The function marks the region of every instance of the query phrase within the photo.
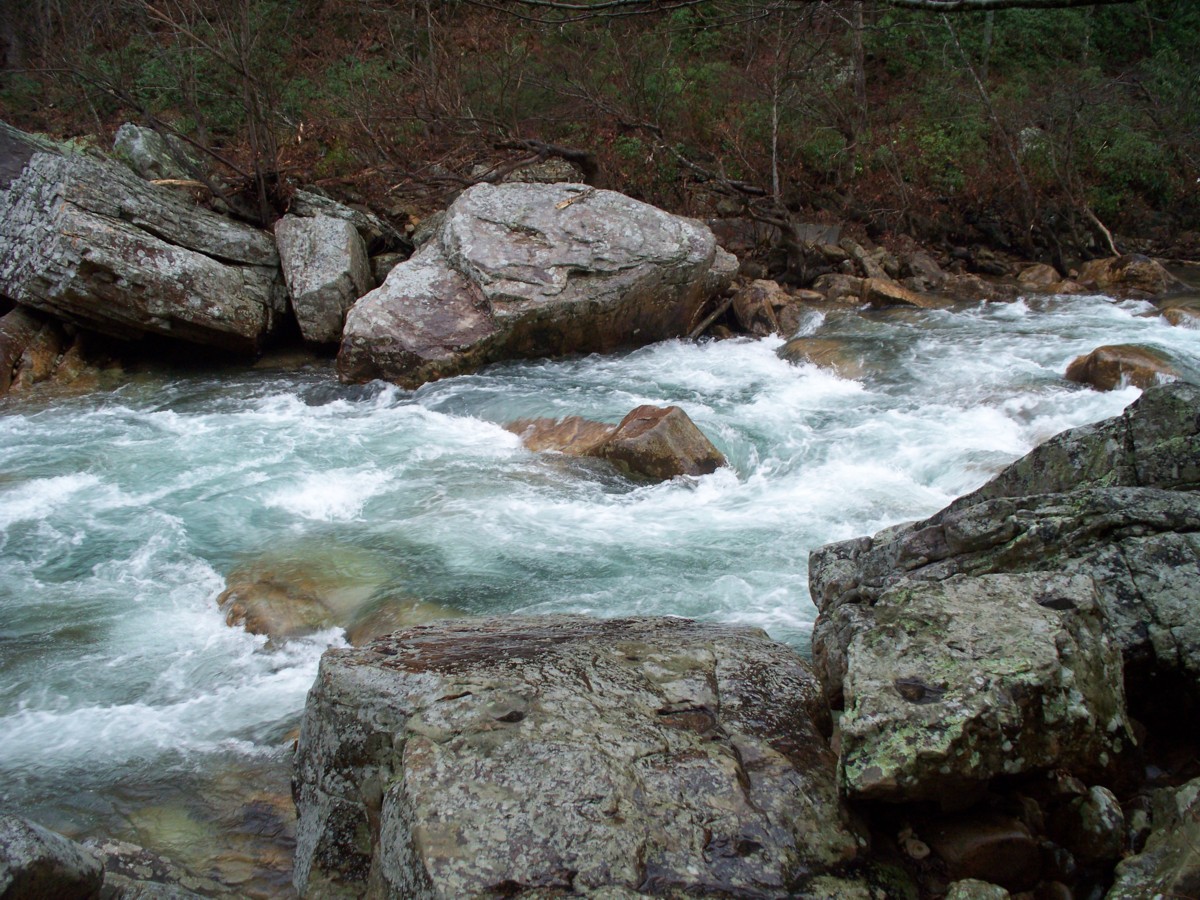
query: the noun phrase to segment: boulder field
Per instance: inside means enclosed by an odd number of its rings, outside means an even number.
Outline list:
[[[1196,803],[1193,709],[1200,694],[1197,609],[1200,599],[1200,388],[1179,383],[1150,389],[1120,417],[1057,435],[974,492],[926,520],[815,550],[810,565],[812,594],[820,612],[813,635],[813,664],[754,630],[678,619],[599,620],[575,616],[466,619],[408,627],[358,648],[327,651],[307,705],[295,761],[294,788],[299,816],[295,883],[303,896],[464,897],[646,896],[901,897],[1107,896],[1121,898],[1193,889],[1200,859],[1189,832]],[[568,421],[558,442],[594,444],[606,435]]]

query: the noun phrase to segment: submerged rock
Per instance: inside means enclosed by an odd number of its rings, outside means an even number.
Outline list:
[[[789,341],[776,352],[779,357],[793,364],[807,363],[832,371],[841,378],[856,380],[875,373],[875,367],[868,364],[868,356],[874,342],[870,340],[816,337],[797,337]]]
[[[152,334],[244,353],[253,353],[285,313],[286,301],[274,243],[268,234],[193,205],[168,190],[151,185],[123,166],[34,138],[0,123],[0,290],[18,303],[110,336],[131,340]]]
[[[1110,345],[1097,348],[1090,353],[1076,358],[1068,366],[1064,376],[1067,380],[1088,385],[1100,391],[1107,391],[1130,385],[1143,389],[1177,379],[1181,375],[1165,354],[1152,348],[1135,345]]]
[[[231,896],[234,892],[214,880],[195,875],[177,864],[139,846],[127,842],[107,839],[86,840],[84,846],[102,861],[104,868],[103,897],[124,900],[189,900],[193,898]]]
[[[341,338],[346,312],[359,298],[375,286],[364,242],[351,222],[325,215],[306,218],[288,215],[275,224],[275,234],[284,275],[290,292],[292,305],[302,336],[308,342],[329,344],[338,342]]]
[[[616,426],[579,418],[517,420],[506,427],[520,437],[525,446],[534,451],[552,450],[572,456],[606,459],[628,474],[660,481],[683,475],[694,476],[709,474],[727,463],[723,455],[678,406],[658,407],[643,405],[633,410]]]
[[[363,381],[379,377],[410,387],[445,376],[468,372],[495,360],[605,351],[687,334],[706,299],[731,283],[737,262],[717,246],[711,232],[700,223],[669,214],[616,193],[568,184],[479,184],[464,192],[451,206],[441,227],[413,258],[393,268],[382,286],[361,299],[348,314],[337,370],[344,380]]]
[[[1120,417],[1063,433],[1042,445],[982,487],[926,520],[821,548],[810,556],[810,590],[820,612],[814,631],[814,660],[834,706],[844,707],[842,765],[847,787],[867,795],[933,797],[938,786],[1061,764],[1081,771],[1102,768],[1130,744],[1121,694],[1122,673],[1112,649],[1123,655],[1125,684],[1140,705],[1156,697],[1155,679],[1177,679],[1187,690],[1175,703],[1200,696],[1200,594],[1200,495],[1200,389],[1183,383],[1150,389]],[[948,706],[911,740],[886,726],[900,720],[904,702],[918,722],[933,714],[926,707]]]
[[[56,897],[89,898],[99,897],[103,881],[103,868],[99,859],[76,842],[15,815],[0,815],[0,896],[8,900],[37,900]]]
[[[328,650],[308,700],[296,758],[295,789],[299,814],[295,882],[303,896],[381,895],[411,897],[547,896],[559,893],[730,895],[745,897],[801,896],[805,881],[854,861],[862,846],[835,791],[833,758],[820,734],[827,715],[817,684],[798,656],[755,630],[669,619],[594,620],[576,615],[478,620],[414,628],[356,650]]]

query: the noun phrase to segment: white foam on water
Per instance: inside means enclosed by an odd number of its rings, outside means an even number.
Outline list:
[[[42,519],[69,503],[79,499],[79,495],[101,485],[101,480],[91,473],[73,473],[64,475],[35,479],[0,492],[0,529],[6,529],[18,522]]]
[[[346,468],[308,474],[293,480],[292,484],[269,493],[263,500],[266,507],[280,509],[288,513],[307,519],[326,522],[346,522],[360,518],[367,502],[387,489],[393,478],[389,473],[368,466],[360,468]]]

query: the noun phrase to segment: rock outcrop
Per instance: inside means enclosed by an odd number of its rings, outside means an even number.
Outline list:
[[[286,302],[274,243],[269,234],[221,217],[140,178],[123,166],[27,135],[0,123],[0,291],[19,303],[95,331],[127,340],[155,334],[241,353],[254,353],[285,312]]]
[[[843,783],[853,794],[898,799],[935,796],[938,785],[984,783],[989,776],[1061,765],[1083,772],[1101,770],[1132,744],[1122,694],[1122,665],[1132,713],[1141,718],[1154,681],[1185,686],[1175,705],[1200,696],[1200,597],[1195,590],[1200,570],[1200,388],[1181,383],[1149,390],[1119,418],[1061,433],[984,485],[927,520],[819,549],[810,557],[810,588],[821,613],[814,629],[814,660],[833,705],[845,709],[838,726]],[[909,721],[930,722],[906,738],[902,712],[907,704]]]
[[[728,463],[723,455],[678,406],[658,407],[643,405],[628,413],[617,426],[607,425],[581,418],[517,420],[506,427],[519,436],[527,447],[535,451],[552,450],[573,456],[587,456],[607,460],[629,475],[661,481],[680,476],[697,476],[709,474]]]
[[[88,898],[99,897],[104,878],[103,868],[100,860],[77,843],[25,819],[11,815],[0,815],[0,897],[16,900],[57,897]]]
[[[1152,806],[1152,830],[1142,852],[1126,859],[1117,866],[1115,880],[1106,900],[1144,900],[1148,898],[1192,897],[1200,895],[1200,778],[1175,789],[1166,789],[1156,792]]]
[[[836,794],[833,757],[820,735],[827,714],[817,683],[798,656],[755,630],[666,618],[601,621],[577,615],[479,620],[413,628],[356,650],[328,650],[308,700],[296,757],[295,791],[299,813],[295,881],[303,897],[396,895],[411,898],[652,894],[757,897],[811,896],[802,889],[812,878],[854,862],[864,845]]]
[[[448,210],[442,226],[411,260],[394,267],[381,287],[362,298],[348,314],[337,368],[343,380],[360,381],[382,378],[410,387],[438,378],[468,372],[495,360],[606,351],[687,334],[706,299],[731,283],[737,260],[718,248],[711,232],[698,222],[674,216],[616,193],[569,184],[479,184],[464,192]]]
[[[303,217],[288,215],[277,221],[274,229],[282,267],[291,298],[292,307],[303,338],[311,343],[330,344],[340,342],[346,312],[357,300],[375,286],[363,239],[352,223],[346,220],[326,215]]]

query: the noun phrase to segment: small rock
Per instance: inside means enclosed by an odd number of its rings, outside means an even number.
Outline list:
[[[930,255],[922,251],[917,251],[904,256],[901,270],[902,274],[907,273],[908,277],[920,286],[915,289],[924,291],[937,290],[945,283],[947,275]]]
[[[814,283],[813,288],[824,295],[828,301],[837,302],[861,303],[863,279],[852,275],[832,273],[820,276]]]
[[[1136,292],[1147,295],[1162,294],[1176,281],[1158,262],[1140,254],[1127,254],[1122,256],[1105,258],[1088,261],[1081,268],[1077,280],[1102,291],[1116,290],[1122,292]]]
[[[517,420],[505,426],[507,430],[517,435],[527,448],[535,452],[554,451],[573,456],[597,456],[601,445],[611,437],[617,427],[576,416],[570,416],[559,419],[540,418]]]
[[[1174,326],[1190,328],[1200,328],[1200,293],[1186,293],[1169,295],[1154,301],[1157,308],[1164,319]]]
[[[934,851],[945,863],[948,877],[954,880],[974,879],[1000,886],[1009,891],[1021,891],[1033,888],[1040,881],[1041,863],[1040,852],[1037,842],[1019,820],[995,814],[971,814],[940,821],[922,830]]]
[[[747,333],[762,336],[778,333],[786,336],[794,332],[794,327],[789,330],[782,322],[784,312],[794,305],[794,301],[778,283],[768,280],[754,280],[739,290],[734,296],[732,310],[740,326]]]
[[[1009,891],[998,885],[977,879],[971,878],[953,882],[945,896],[944,900],[1008,900],[1011,896]]]
[[[868,374],[865,349],[846,339],[810,337],[798,337],[789,341],[776,352],[779,357],[794,364],[808,363],[832,371],[840,377],[850,380],[858,380]]]
[[[1078,357],[1069,364],[1064,376],[1067,380],[1088,385],[1100,391],[1109,391],[1129,384],[1143,389],[1177,379],[1180,373],[1161,351],[1137,345],[1109,345],[1097,348],[1087,355]]]
[[[628,474],[664,481],[680,475],[695,476],[709,474],[727,463],[724,457],[681,409],[673,406],[663,408],[645,405],[630,412],[619,425],[612,426],[578,417],[518,420],[505,427],[518,435],[527,448],[536,451],[552,450],[572,456],[606,459]]]
[[[1043,263],[1037,263],[1021,270],[1017,276],[1018,281],[1022,287],[1029,289],[1044,289],[1048,290],[1054,285],[1061,281],[1061,276],[1054,267]]]
[[[710,474],[720,467],[727,465],[726,459],[680,408],[673,406],[662,408],[645,405],[631,411],[599,449],[599,455],[629,472],[656,480],[666,480],[681,475],[696,476]]]
[[[943,297],[919,293],[908,289],[888,278],[879,278],[871,277],[864,280],[861,287],[861,298],[875,307],[884,307],[901,305],[929,309],[945,308],[953,301]]]
[[[372,274],[376,287],[385,281],[388,274],[399,264],[409,258],[406,254],[398,252],[390,252],[373,256],[370,261]]]
[[[0,898],[7,900],[42,900],[46,898],[90,898],[99,897],[104,876],[102,862],[80,844],[25,819],[12,815],[0,815]]]
[[[1122,858],[1126,847],[1126,827],[1125,816],[1117,799],[1108,789],[1101,786],[1093,786],[1085,796],[1072,800],[1061,813],[1054,817],[1054,826],[1059,842],[1081,861],[1113,863]]]

